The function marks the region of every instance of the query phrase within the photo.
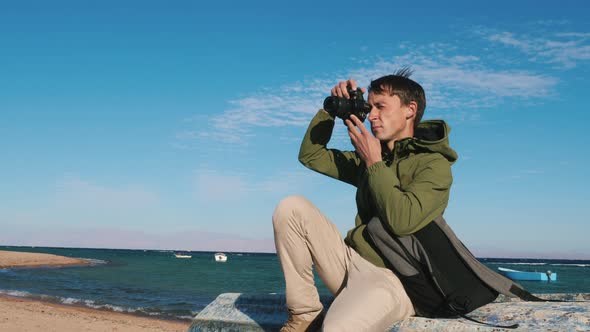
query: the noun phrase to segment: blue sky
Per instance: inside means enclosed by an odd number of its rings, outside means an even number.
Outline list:
[[[451,143],[461,157],[453,167],[454,183],[446,219],[477,256],[590,258],[588,149],[585,140],[590,100],[590,3],[583,1],[499,1],[486,3],[429,1],[416,3],[384,1],[359,2],[255,1],[248,2],[60,1],[0,1],[0,244],[15,245],[250,251],[273,251],[271,217],[274,207],[285,195],[298,194],[310,198],[344,233],[352,226],[355,213],[354,188],[308,171],[296,161],[300,141],[308,123],[335,82],[355,77],[362,86],[405,65],[414,68],[413,78],[425,86],[428,102],[425,119],[443,118],[452,126]],[[331,147],[351,149],[344,125],[337,124]]]

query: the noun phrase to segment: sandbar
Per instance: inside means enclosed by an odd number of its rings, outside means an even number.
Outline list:
[[[77,258],[72,258],[50,254],[25,252],[7,251],[0,250],[0,268],[36,267],[49,266],[60,267],[65,266],[87,265],[91,264],[89,261]]]

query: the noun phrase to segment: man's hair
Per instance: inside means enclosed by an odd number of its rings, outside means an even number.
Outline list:
[[[409,67],[404,67],[393,74],[381,77],[375,80],[371,81],[368,91],[379,94],[387,93],[392,96],[395,95],[400,98],[402,105],[407,105],[412,101],[416,102],[417,108],[414,123],[414,128],[416,128],[422,118],[426,105],[426,99],[424,90],[421,85],[409,78],[413,72]]]

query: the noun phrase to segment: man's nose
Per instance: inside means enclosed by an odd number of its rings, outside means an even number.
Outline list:
[[[378,116],[378,111],[376,107],[371,107],[371,109],[368,116],[369,120],[376,119]]]

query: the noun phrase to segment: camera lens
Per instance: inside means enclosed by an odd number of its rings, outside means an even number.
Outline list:
[[[350,101],[344,98],[337,97],[333,96],[329,97],[327,97],[324,102],[324,110],[331,114],[336,115],[348,110],[350,107]]]
[[[325,98],[323,106],[325,111],[326,111],[333,117],[337,117],[345,120],[350,118],[351,114],[353,114],[363,122],[370,111],[370,105],[364,101],[360,87],[355,91],[349,89],[350,99],[334,96],[330,96]]]

